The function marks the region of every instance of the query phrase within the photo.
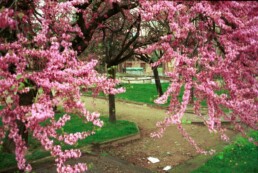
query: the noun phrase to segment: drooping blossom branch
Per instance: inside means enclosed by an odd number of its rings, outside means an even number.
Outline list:
[[[225,130],[221,125],[221,120],[226,120],[232,122],[238,130],[244,133],[244,127],[247,126],[253,129],[257,130],[258,114],[258,101],[257,103],[258,89],[257,75],[258,69],[258,49],[257,45],[258,37],[257,33],[258,27],[257,2],[237,2],[231,1],[223,2],[199,1],[201,2],[155,1],[140,1],[142,18],[144,21],[149,22],[157,20],[165,22],[169,25],[170,32],[159,39],[160,41],[147,46],[145,49],[138,49],[139,53],[150,54],[157,50],[161,50],[165,53],[160,60],[152,64],[155,66],[165,63],[173,63],[173,70],[167,73],[171,80],[171,84],[163,96],[157,99],[155,103],[164,104],[171,96],[167,119],[156,124],[160,129],[157,133],[153,133],[152,136],[161,136],[168,125],[176,124],[179,130],[188,141],[193,144],[198,151],[203,153],[204,151],[199,148],[195,142],[186,132],[182,126],[182,118],[190,99],[189,97],[194,96],[194,106],[196,115],[201,117],[211,132],[220,132],[222,139],[226,140],[230,139],[225,134]],[[200,114],[201,104],[202,100],[206,102],[208,109],[207,116]],[[178,96],[182,86],[184,88],[183,101],[180,103]],[[231,110],[229,113],[225,113],[225,109]]]

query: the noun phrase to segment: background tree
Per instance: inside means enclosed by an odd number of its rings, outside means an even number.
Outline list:
[[[116,79],[116,69],[117,65],[122,63],[132,57],[134,48],[136,44],[136,41],[139,35],[140,29],[140,16],[126,15],[124,11],[121,12],[111,17],[103,24],[101,29],[101,33],[97,32],[95,37],[102,37],[97,44],[100,44],[99,49],[95,49],[94,51],[90,52],[86,49],[90,53],[96,53],[99,57],[103,57],[102,61],[104,61],[106,65],[108,76],[112,79]],[[115,95],[109,94],[108,99],[109,97],[109,119],[112,123],[116,121],[115,102]],[[95,47],[96,43],[95,43],[87,48]]]
[[[76,22],[80,28],[83,34],[83,38],[77,36],[73,41],[73,46],[79,53],[79,54],[85,51],[91,54],[95,53],[98,55],[102,54],[101,59],[106,65],[110,79],[115,79],[116,73],[116,66],[132,57],[132,50],[128,49],[133,45],[139,34],[140,26],[140,18],[139,16],[135,18],[128,11],[136,7],[137,3],[133,1],[122,1],[119,3],[116,1],[90,1],[81,5],[77,6],[81,11],[75,14],[78,19]],[[109,119],[112,123],[116,121],[115,102],[115,95],[110,94],[108,95],[109,101]],[[136,28],[136,32],[132,37],[132,31],[135,31]],[[99,46],[96,50],[95,45]],[[129,14],[126,17],[125,13]]]
[[[136,45],[136,49],[134,51],[135,57],[142,61],[151,65],[152,64],[162,57],[164,51],[160,50],[154,51],[150,54],[146,54],[136,51],[140,49],[144,49],[149,45],[150,45],[159,41],[162,36],[166,35],[170,32],[169,28],[168,23],[165,19],[165,21],[159,20],[161,21],[155,20],[157,21],[142,21],[141,24],[141,33],[140,37],[137,41]],[[158,70],[158,66],[152,66],[153,76],[154,76],[156,88],[159,96],[163,96],[163,92],[161,84]]]

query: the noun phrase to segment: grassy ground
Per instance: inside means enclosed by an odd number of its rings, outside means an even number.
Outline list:
[[[116,95],[117,98],[132,101],[139,102],[149,104],[155,104],[154,101],[158,96],[158,95],[155,84],[122,84],[122,87],[126,88],[126,91],[127,92]],[[169,85],[168,83],[162,83],[162,86],[163,92],[166,91],[166,90]],[[181,95],[182,97],[182,94]]]
[[[158,98],[158,96],[155,84],[122,84],[121,86],[127,89],[125,93],[117,94],[116,97],[117,98],[130,101],[139,102],[147,104],[154,105],[154,100]],[[184,92],[184,87],[181,87],[180,93],[179,93],[178,97],[181,103]],[[164,93],[166,91],[169,85],[169,83],[162,83],[162,88]],[[224,94],[227,94],[227,92],[223,90],[221,91],[216,91],[214,92],[218,95]],[[204,100],[200,102],[202,106],[206,107],[207,105],[205,100]],[[223,111],[228,112],[229,112],[229,110],[225,108],[223,108]],[[166,107],[170,104],[167,103],[163,105],[160,105]]]
[[[147,104],[154,105],[154,100],[158,98],[158,95],[155,84],[124,84],[124,83],[119,86],[120,87],[122,87],[126,89],[126,92],[119,94],[116,95],[116,98],[128,101],[138,102]],[[162,85],[163,92],[165,92],[169,85],[169,83],[164,83],[160,84]],[[182,101],[183,87],[179,97]],[[91,96],[91,92],[86,92],[85,94],[89,96]],[[99,96],[103,97],[107,97],[102,93],[100,93]],[[167,104],[164,104],[164,106],[168,106],[168,102]]]
[[[258,171],[258,146],[250,142],[245,138],[241,137],[238,137],[236,141],[232,144],[225,147],[224,150],[216,155],[202,166],[192,172],[193,173],[257,173]],[[256,141],[258,141],[258,131],[252,131],[250,134],[255,140]]]
[[[100,129],[94,129],[93,125],[89,123],[87,124],[83,123],[81,119],[76,116],[72,115],[72,119],[64,126],[63,131],[72,133],[80,131],[95,130],[96,132],[96,134],[78,142],[78,144],[74,147],[78,148],[82,147],[88,144],[95,143],[99,143],[110,140],[116,138],[122,137],[128,135],[134,134],[138,132],[138,130],[135,124],[135,123],[127,121],[121,120],[119,120],[115,123],[110,123],[107,118],[103,117],[104,118],[100,118],[104,121],[104,126]],[[42,149],[39,142],[34,139],[30,136],[29,141],[30,149],[28,153],[27,158],[28,160],[32,160],[39,159],[44,157],[49,156],[49,153]],[[0,165],[0,169],[6,168],[11,166],[15,166],[16,164],[15,155],[11,154],[0,152],[0,159],[1,157]],[[63,149],[73,148],[72,147],[67,145],[61,144]],[[62,114],[58,114],[55,116],[60,117],[61,115]]]

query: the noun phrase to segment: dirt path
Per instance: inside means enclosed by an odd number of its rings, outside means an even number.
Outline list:
[[[116,157],[103,155],[96,155],[86,154],[82,156],[81,155],[80,159],[75,159],[68,162],[72,165],[79,162],[84,163],[82,162],[86,162],[88,164],[89,170],[85,172],[88,173],[152,173],[151,171],[145,168],[134,165],[127,162]],[[52,159],[42,163],[38,163],[35,165],[33,165],[33,172],[36,173],[56,173],[56,167]],[[8,171],[10,172],[5,172],[8,173],[12,173],[15,171]]]
[[[163,138],[157,139],[150,138],[150,133],[158,130],[155,126],[156,122],[166,117],[165,110],[153,108],[146,105],[139,105],[122,102],[117,102],[116,106],[117,118],[132,121],[137,123],[141,131],[141,139],[137,141],[112,148],[105,149],[101,152],[107,153],[109,155],[114,156],[127,161],[133,164],[150,169],[154,172],[164,172],[162,169],[166,166],[170,165],[172,168],[190,159],[197,156],[195,149],[184,139],[175,126],[169,127],[165,133]],[[210,134],[207,128],[200,123],[185,124],[184,127],[198,143],[200,147],[207,149],[216,148],[216,146],[226,144],[221,141],[219,136],[215,134]],[[84,101],[87,108],[92,111],[97,110],[104,116],[108,114],[108,105],[106,100],[102,99],[96,99],[93,104],[92,98],[84,98]],[[193,114],[186,114],[185,117],[193,122],[200,122],[201,120],[193,116]],[[151,156],[157,158],[161,161],[154,164],[148,162],[147,158]],[[231,137],[236,134],[233,130],[228,130],[227,134]],[[193,169],[200,165],[192,165],[192,169]]]

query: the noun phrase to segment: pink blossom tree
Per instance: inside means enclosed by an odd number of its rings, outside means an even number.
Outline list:
[[[80,1],[65,2],[61,3],[49,0],[43,1],[39,0],[31,1],[1,1],[0,22],[0,88],[0,105],[4,106],[0,112],[2,123],[0,130],[0,139],[2,140],[7,132],[8,138],[14,142],[17,163],[20,170],[31,171],[31,166],[26,163],[25,156],[27,148],[26,141],[28,132],[32,133],[33,138],[39,140],[44,149],[48,151],[56,158],[57,172],[81,172],[87,169],[86,164],[79,163],[72,166],[64,164],[67,159],[80,157],[81,153],[79,149],[62,150],[61,146],[54,144],[54,139],[69,145],[74,145],[79,140],[95,133],[92,131],[80,132],[72,134],[58,134],[56,130],[63,127],[70,118],[69,113],[74,113],[82,118],[85,123],[93,122],[93,125],[101,127],[103,123],[99,118],[99,114],[95,112],[92,113],[87,110],[81,100],[81,90],[87,90],[88,87],[93,88],[93,93],[96,94],[101,91],[107,94],[115,94],[124,90],[122,89],[115,89],[116,81],[108,79],[104,76],[97,73],[94,68],[98,62],[94,60],[87,62],[79,61],[77,57],[77,53],[72,47],[72,41],[76,35],[84,37],[78,25],[73,25],[73,15],[79,10],[73,6],[79,5]],[[55,120],[54,106],[62,105],[66,114],[57,120]],[[43,126],[40,123],[48,121],[47,125]]]
[[[258,43],[258,2],[247,2],[221,1],[217,2],[209,1],[192,2],[164,1],[141,1],[141,6],[140,11],[142,15],[142,19],[146,21],[161,21],[166,22],[169,26],[170,30],[169,34],[162,36],[159,41],[144,48],[139,50],[139,53],[150,54],[157,50],[163,51],[164,53],[161,59],[152,65],[155,66],[161,63],[173,63],[174,69],[166,74],[171,78],[171,83],[164,95],[157,99],[155,103],[163,104],[171,97],[168,113],[168,117],[163,121],[157,123],[160,131],[151,135],[160,137],[166,128],[171,124],[175,124],[186,139],[201,153],[208,153],[199,148],[195,142],[182,127],[182,118],[187,106],[194,95],[194,108],[196,115],[202,118],[211,132],[220,132],[223,140],[228,140],[224,129],[221,124],[222,119],[232,122],[237,130],[241,131],[245,136],[244,127],[248,127],[257,130],[258,114],[258,101],[257,103],[258,89],[257,75],[258,69]],[[208,116],[202,115],[200,110],[202,101],[206,101],[208,108]],[[181,103],[177,97],[181,87],[184,87],[183,99]],[[230,113],[225,113],[224,109],[230,110]]]
[[[44,148],[49,151],[56,159],[58,172],[81,172],[87,170],[87,165],[80,163],[72,166],[64,164],[67,159],[79,157],[81,153],[78,149],[62,151],[61,146],[54,144],[53,139],[58,140],[70,145],[75,144],[77,140],[85,138],[94,133],[90,131],[72,134],[59,134],[55,131],[62,127],[70,118],[69,113],[75,113],[87,122],[91,122],[97,126],[103,126],[98,114],[87,111],[80,99],[82,89],[93,88],[94,93],[102,91],[107,94],[115,94],[122,91],[122,89],[115,89],[116,82],[98,74],[94,69],[96,61],[83,62],[78,59],[78,55],[87,49],[88,45],[94,39],[93,35],[102,28],[107,19],[123,10],[128,10],[137,7],[134,11],[139,13],[142,21],[163,21],[168,24],[170,32],[163,35],[156,41],[137,50],[139,54],[151,54],[157,50],[162,51],[163,55],[159,61],[153,64],[154,67],[160,63],[174,63],[174,70],[166,74],[171,78],[170,88],[155,102],[164,104],[170,95],[170,104],[167,118],[157,124],[161,130],[152,136],[161,136],[166,127],[172,124],[176,124],[180,132],[196,147],[197,151],[205,153],[183,129],[181,121],[191,97],[195,96],[194,105],[197,116],[202,117],[211,132],[216,131],[221,133],[222,138],[227,140],[224,129],[221,125],[222,118],[231,121],[242,133],[244,124],[257,130],[258,113],[257,102],[258,91],[257,76],[257,44],[258,14],[257,2],[236,2],[232,1],[222,2],[216,2],[202,1],[198,2],[160,1],[128,1],[108,0],[102,1],[80,0],[61,1],[45,0],[1,0],[0,5],[0,103],[3,107],[0,113],[3,124],[0,128],[0,140],[7,136],[14,141],[16,158],[20,170],[30,171],[31,167],[24,158],[27,149],[26,140],[26,133],[30,132],[35,139],[39,140]],[[54,119],[54,107],[61,104],[67,114],[57,120]],[[202,101],[206,101],[208,108],[208,116],[204,116],[200,112]],[[183,100],[181,104],[177,97],[181,87],[184,87]],[[40,123],[46,121],[50,122],[45,126],[41,126]],[[230,109],[230,113],[223,112],[225,108]],[[226,92],[222,94],[217,93],[222,90]]]

